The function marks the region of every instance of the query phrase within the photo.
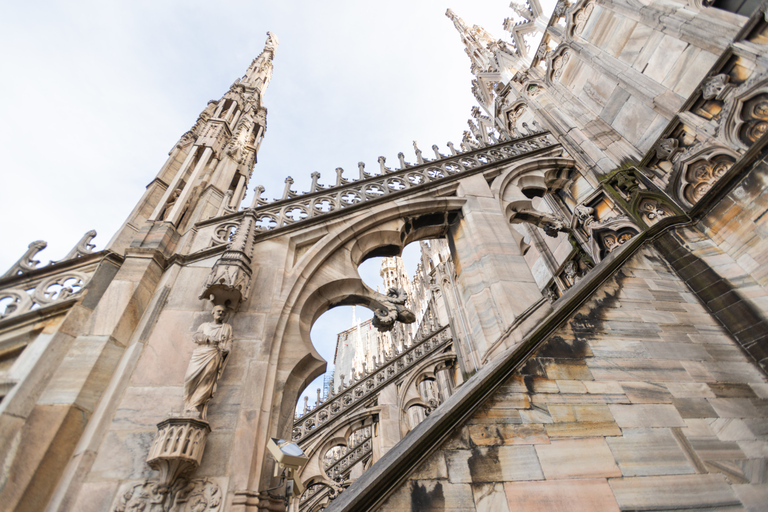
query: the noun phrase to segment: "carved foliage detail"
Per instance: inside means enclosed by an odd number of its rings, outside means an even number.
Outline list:
[[[698,202],[727,171],[735,162],[734,158],[727,155],[717,155],[707,159],[700,159],[692,163],[688,166],[684,177],[687,184],[683,188],[683,194],[685,199],[691,204]]]
[[[640,213],[642,216],[644,221],[649,225],[655,224],[666,217],[672,216],[673,212],[665,205],[654,199],[646,198],[641,201],[638,208]]]
[[[140,482],[129,487],[120,497],[118,503],[114,508],[114,512],[220,512],[222,503],[222,491],[218,484],[208,479],[202,479],[190,480],[180,479],[170,488],[151,481]]]
[[[573,24],[572,35],[580,35],[583,31],[585,27],[587,21],[592,13],[594,9],[594,5],[592,2],[588,2],[577,12],[575,14],[573,18]]]
[[[612,252],[614,250],[628,241],[634,236],[634,233],[626,232],[624,233],[607,233],[602,236],[602,241],[605,248],[608,253]]]
[[[569,61],[570,57],[570,50],[566,49],[553,59],[552,64],[552,78],[556,79],[560,78],[564,70],[565,64]]]
[[[768,93],[762,93],[744,103],[740,116],[744,123],[741,127],[739,135],[742,142],[749,147],[768,132]]]

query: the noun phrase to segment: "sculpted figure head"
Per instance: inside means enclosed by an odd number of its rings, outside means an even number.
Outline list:
[[[212,315],[213,319],[216,324],[222,324],[224,320],[226,313],[226,308],[220,305],[216,305],[212,310]]]

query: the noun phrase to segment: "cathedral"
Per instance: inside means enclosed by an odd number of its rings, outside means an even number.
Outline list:
[[[314,175],[309,192],[296,192],[288,179],[281,199],[269,200],[251,180],[267,129],[266,92],[279,54],[277,36],[269,32],[263,50],[218,100],[208,101],[105,248],[96,251],[89,231],[63,259],[43,266],[36,257],[46,244],[37,240],[0,279],[0,510],[11,512],[501,511],[762,511],[768,497],[768,0],[559,0],[551,11],[530,0],[511,4],[501,40],[448,8],[446,22],[456,27],[456,58],[469,59],[476,102],[461,140],[423,152],[415,142],[412,154],[347,177],[339,168],[334,185],[322,185]],[[341,305],[370,310],[374,316],[339,334],[334,375],[312,405],[298,397],[328,366],[310,341],[310,329],[324,312]],[[361,280],[358,266],[379,257],[384,286],[376,291]],[[410,243],[418,243],[422,255],[415,276],[407,275],[398,257]]]

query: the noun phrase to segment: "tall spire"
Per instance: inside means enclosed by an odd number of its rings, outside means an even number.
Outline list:
[[[272,75],[273,68],[272,61],[279,43],[277,37],[271,32],[267,32],[267,38],[264,49],[258,57],[254,59],[243,77],[235,82],[244,86],[256,88],[262,94],[267,87]]]
[[[198,221],[237,212],[244,197],[256,162],[256,157],[267,128],[267,111],[263,102],[263,95],[272,75],[274,57],[278,43],[275,35],[268,31],[265,47],[251,63],[242,78],[237,79],[219,100],[210,100],[190,130],[186,132],[171,150],[168,159],[138,206],[110,243],[109,248],[119,253],[131,245],[135,246],[156,239],[150,232],[172,230],[184,235]],[[247,282],[236,278],[228,286],[240,285],[241,291],[247,291]],[[241,232],[247,239],[250,219],[242,219]],[[241,262],[240,270],[250,264]]]

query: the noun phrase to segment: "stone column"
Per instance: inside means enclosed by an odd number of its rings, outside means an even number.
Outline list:
[[[246,177],[243,174],[239,175],[237,185],[231,201],[229,207],[237,210],[239,206],[242,201],[245,190]]]
[[[448,399],[453,393],[453,386],[454,388],[453,380],[451,376],[451,368],[442,363],[436,370],[435,374],[439,390],[441,403]]]
[[[194,146],[190,151],[160,200],[156,206],[149,220],[163,220],[158,217],[163,213],[166,204],[172,193],[178,186],[180,182],[183,178],[198,152],[199,146]]]
[[[519,244],[500,207],[499,199],[495,197],[483,176],[475,175],[462,180],[457,194],[467,199],[460,222],[452,227],[449,233],[449,242],[453,246],[454,264],[457,271],[457,288],[467,320],[471,344],[477,360],[481,361],[485,353],[527,308],[541,299],[541,293],[519,248]]]
[[[174,205],[166,220],[175,225],[180,219],[185,207],[197,180],[208,163],[213,153],[212,148],[206,146],[189,179]]]

